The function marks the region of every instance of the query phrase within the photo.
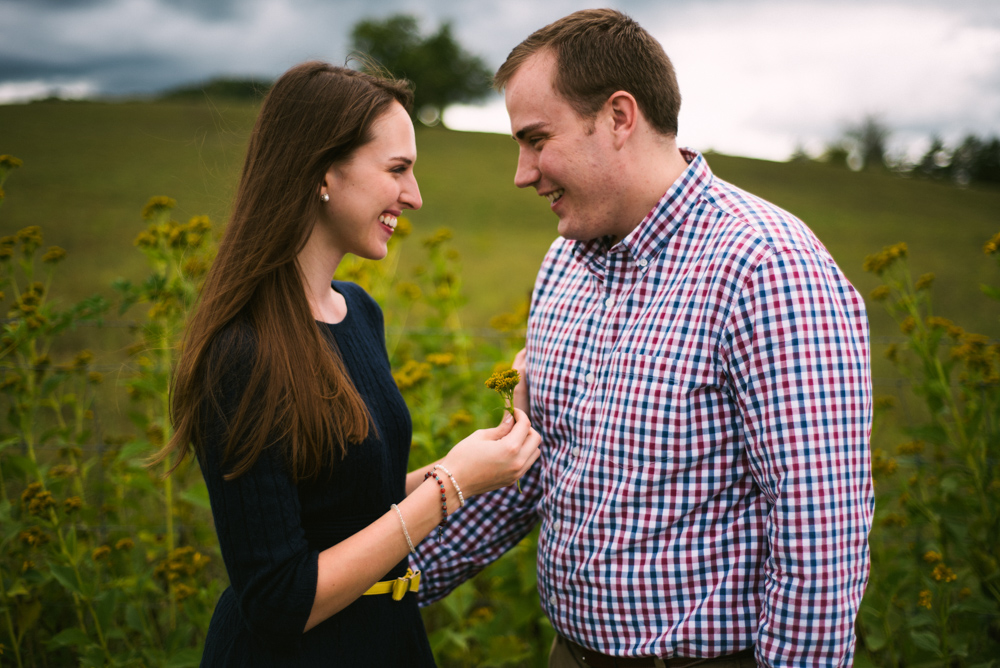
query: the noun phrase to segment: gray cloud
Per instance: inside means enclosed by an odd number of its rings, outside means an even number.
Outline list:
[[[681,133],[690,132],[693,146],[775,157],[798,141],[818,143],[866,113],[881,113],[900,133],[961,132],[963,128],[981,133],[1000,132],[1000,3],[990,0],[622,0],[610,3],[630,14],[660,39],[677,66],[684,97]],[[0,0],[0,101],[61,86],[108,95],[147,93],[220,75],[273,78],[297,62],[315,57],[339,63],[347,56],[350,27],[360,19],[404,12],[419,17],[426,31],[449,19],[460,42],[496,67],[512,47],[532,31],[576,9],[609,4],[568,0],[472,0],[456,3],[439,0],[383,0],[376,4],[365,0]]]

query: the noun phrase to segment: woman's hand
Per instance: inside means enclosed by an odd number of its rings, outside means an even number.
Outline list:
[[[539,456],[540,435],[531,427],[528,419],[522,410],[515,408],[515,420],[505,413],[504,421],[496,428],[478,430],[454,446],[441,462],[454,475],[466,498],[513,484],[524,475]]]
[[[513,403],[514,407],[523,411],[530,419],[530,390],[526,370],[526,351],[523,347],[516,355],[511,368],[517,371],[520,377],[520,381],[513,391]]]

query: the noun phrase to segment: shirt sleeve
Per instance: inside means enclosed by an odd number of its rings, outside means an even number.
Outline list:
[[[449,517],[443,540],[439,542],[433,534],[419,544],[415,561],[422,570],[421,586],[418,594],[418,601],[421,606],[426,606],[442,598],[515,546],[531,531],[537,521],[536,508],[541,495],[541,480],[542,458],[540,457],[520,481],[522,493],[514,485],[468,499],[465,505]]]
[[[755,644],[759,666],[851,666],[855,647],[854,623],[868,577],[869,563],[868,535],[875,506],[870,468],[871,387],[867,320],[862,299],[831,260],[809,252],[789,250],[767,256],[747,280],[729,319],[728,368],[743,419],[749,467],[771,508],[763,525],[769,550],[764,566],[761,608]]]
[[[293,647],[300,642],[314,601],[318,571],[318,551],[309,548],[301,522],[301,506],[296,487],[287,471],[278,442],[267,448],[247,472],[231,481],[223,477],[229,467],[223,465],[221,454],[225,444],[226,425],[223,417],[216,411],[206,410],[203,433],[203,451],[199,457],[208,490],[222,555],[243,622],[256,640],[273,647]],[[250,350],[235,350],[219,381],[222,415],[234,415],[247,383],[252,362]]]

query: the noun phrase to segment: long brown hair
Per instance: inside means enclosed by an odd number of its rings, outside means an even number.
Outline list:
[[[230,468],[227,479],[245,474],[274,438],[281,438],[290,473],[295,481],[313,478],[344,454],[348,443],[359,443],[367,437],[371,418],[339,355],[331,354],[329,342],[316,324],[307,301],[296,259],[321,211],[320,188],[329,167],[349,161],[357,149],[372,140],[372,125],[395,101],[410,109],[413,96],[407,84],[320,62],[306,62],[290,69],[276,81],[264,100],[249,143],[233,209],[186,334],[172,384],[170,401],[174,435],[155,459],[163,461],[175,453],[179,463],[192,447],[201,452],[204,411],[221,411],[219,382],[227,363],[226,347],[248,348],[237,339],[252,337],[253,366],[236,412],[229,420],[223,459]]]

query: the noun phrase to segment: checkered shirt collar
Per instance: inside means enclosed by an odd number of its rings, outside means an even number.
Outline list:
[[[623,250],[631,255],[633,261],[645,260],[652,262],[686,218],[689,212],[699,200],[714,178],[708,164],[700,153],[682,147],[681,153],[688,165],[686,169],[640,223],[624,238],[616,244],[611,244],[612,236],[605,236],[586,241],[577,241],[573,248],[574,257],[591,272],[600,278],[605,276],[607,264],[607,254],[611,251]]]

